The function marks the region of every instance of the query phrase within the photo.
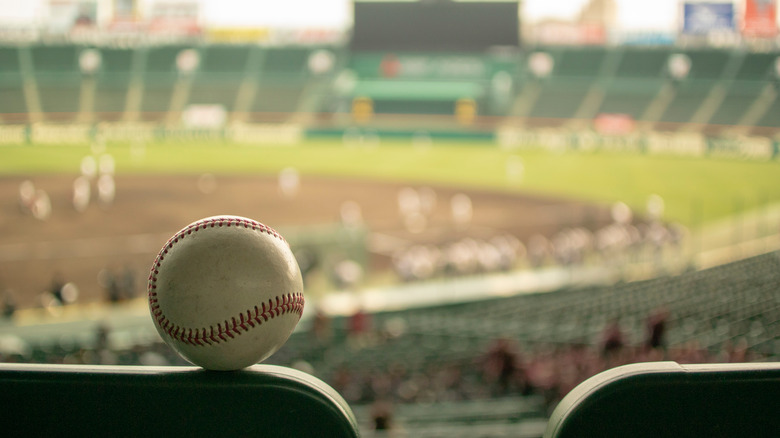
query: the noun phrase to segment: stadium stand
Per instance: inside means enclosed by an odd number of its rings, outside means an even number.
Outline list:
[[[727,125],[735,125],[739,124],[743,117],[747,108],[757,99],[764,88],[764,84],[760,82],[749,81],[732,81],[728,88],[722,104],[714,114],[710,122],[714,124]]]
[[[735,76],[735,80],[759,81],[762,80],[772,79],[772,66],[777,57],[774,53],[746,53],[739,69]]]
[[[408,436],[541,436],[551,412],[574,387],[602,371],[625,364],[671,360],[680,364],[778,362],[780,307],[775,287],[780,281],[780,254],[773,252],[709,269],[639,281],[607,285],[573,286],[550,291],[497,298],[482,297],[467,302],[330,318],[320,315],[306,319],[281,350],[266,362],[305,370],[333,387],[354,410],[360,429],[367,435],[375,426],[377,406],[387,402],[393,423]],[[30,352],[6,356],[3,361],[119,365],[187,365],[162,344],[144,335],[149,327],[139,326],[136,331],[96,334],[81,324],[70,340],[63,336],[52,343],[30,342]],[[617,349],[605,348],[609,326],[616,321],[620,335]],[[652,322],[661,320],[663,331],[655,347],[650,344]]]
[[[773,53],[745,53],[741,64],[733,79],[728,95],[711,122],[735,125],[752,126],[756,125],[765,127],[776,126],[776,117],[771,116],[772,111],[770,107],[776,96],[776,82],[772,70],[772,65],[777,56]]]
[[[729,71],[727,67],[732,58],[736,58],[740,56],[739,52],[735,52],[713,49],[699,49],[686,51],[691,61],[691,68],[689,74],[689,78],[696,79],[712,80],[721,79]]]
[[[351,94],[351,98],[368,98],[372,100],[374,112],[381,114],[420,114],[453,115],[456,101],[461,98],[482,99],[484,92],[484,85],[479,80],[447,79],[432,77],[396,78],[395,74],[384,70],[392,70],[392,67],[386,67],[389,63],[400,62],[392,55],[385,58],[380,54],[356,54],[351,57],[350,67],[358,76],[359,80]]]
[[[27,112],[27,106],[25,102],[22,70],[20,66],[19,55],[19,51],[14,47],[0,47],[0,120],[21,121],[26,121],[25,113]]]
[[[202,59],[200,67],[195,75],[189,97],[189,104],[206,104],[221,105],[229,112],[234,111],[238,92],[246,73],[248,61],[252,48],[248,46],[210,46],[202,49]]]
[[[74,45],[65,45],[63,46],[33,46],[28,49],[22,48],[22,52],[29,49],[32,62],[32,66],[40,100],[41,111],[52,121],[65,122],[74,120],[79,110],[81,83],[81,75],[78,63],[78,48]]]
[[[578,112],[590,91],[599,83],[601,70],[608,51],[603,48],[587,48],[581,49],[568,48],[557,50],[549,50],[555,64],[552,74],[543,81],[541,92],[534,106],[528,114],[530,118],[551,119],[558,124],[564,121],[579,116]]]
[[[277,78],[286,76],[292,74],[298,78],[306,77],[307,71],[306,63],[311,52],[311,48],[306,47],[304,48],[289,48],[273,50],[269,50],[266,56],[266,70],[270,77]]]
[[[262,69],[259,74],[255,99],[249,110],[262,120],[264,113],[270,113],[277,118],[288,119],[297,110],[302,98],[308,77],[307,59],[313,49],[307,48],[298,48],[294,49],[268,49],[263,57]]]
[[[774,64],[778,54],[736,50],[664,47],[593,47],[537,46],[532,50],[549,54],[554,64],[549,75],[536,78],[527,63],[530,53],[435,53],[351,52],[333,46],[267,47],[244,45],[165,45],[130,48],[120,48],[41,44],[22,47],[0,46],[0,90],[3,94],[0,115],[11,124],[33,120],[55,122],[146,121],[158,123],[181,123],[181,113],[190,105],[218,105],[224,108],[230,120],[253,122],[301,121],[301,115],[349,113],[352,98],[371,98],[372,123],[381,123],[383,115],[434,115],[426,120],[432,126],[446,119],[445,129],[460,129],[454,116],[459,100],[470,99],[483,120],[470,126],[475,131],[504,117],[519,119],[527,127],[564,125],[574,120],[587,129],[599,115],[619,114],[646,127],[667,131],[690,130],[716,135],[733,132],[770,135],[780,126]],[[321,48],[329,51],[335,58],[327,74],[314,74],[309,66],[310,56]],[[96,50],[103,61],[93,75],[82,73],[78,60],[85,50]],[[190,48],[199,56],[192,74],[182,74],[176,64],[180,53]],[[680,54],[690,59],[690,71],[677,79],[669,73],[669,58]],[[496,92],[495,74],[502,71],[509,74],[509,88]],[[319,117],[343,129],[355,124],[349,117]],[[404,75],[396,77],[392,58],[406,64]],[[353,73],[355,83],[345,89],[344,71]]]
[[[563,77],[586,77],[593,78],[597,76],[602,69],[603,63],[610,52],[607,48],[599,47],[578,48],[566,48],[556,63],[555,69],[556,75]]]
[[[713,87],[714,83],[710,80],[701,80],[699,81],[685,81],[681,82],[676,85],[674,98],[665,111],[659,119],[660,122],[665,122],[674,129],[679,129],[686,122],[690,121],[706,99]]]
[[[657,78],[666,76],[667,62],[672,50],[665,48],[655,48],[651,47],[641,50],[625,50],[617,69],[616,74],[617,77],[633,78]]]
[[[659,80],[650,80],[639,82],[632,80],[625,80],[621,78],[617,78],[606,87],[604,100],[599,108],[598,113],[623,114],[629,115],[633,120],[640,120],[652,100],[658,93],[664,81]]]
[[[99,114],[99,119],[109,121],[120,120],[127,106],[127,98],[130,91],[134,70],[133,62],[135,51],[130,49],[119,49],[105,48],[100,50],[101,60],[101,67],[96,75],[96,90],[94,106],[94,111]]]
[[[529,113],[530,118],[545,119],[556,119],[559,125],[562,121],[572,118],[575,114],[578,107],[586,95],[589,88],[592,83],[593,78],[579,78],[551,77],[543,83],[541,93],[534,106]]]
[[[174,110],[174,92],[177,88],[177,84],[182,84],[177,66],[177,57],[182,51],[191,48],[184,46],[162,46],[149,48],[146,52],[143,74],[143,92],[140,110],[143,119],[147,120],[158,121],[167,117],[176,117],[168,112]]]
[[[665,82],[665,69],[669,53],[669,49],[649,49],[645,50],[627,51],[623,53],[613,78],[605,83],[605,99],[597,112],[602,113],[628,114],[633,120],[641,120],[652,100],[657,96]]]
[[[780,99],[775,98],[772,103],[757,124],[758,126],[776,128],[780,127],[780,118],[776,115],[780,113]],[[775,91],[775,97],[777,94]]]

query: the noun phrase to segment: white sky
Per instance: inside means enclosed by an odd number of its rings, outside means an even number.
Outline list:
[[[682,0],[615,0],[617,5],[617,13],[618,27],[622,29],[647,30],[659,30],[672,31],[676,29],[679,10],[678,6]],[[589,0],[524,0],[521,6],[523,17],[531,22],[547,18],[572,19],[578,14]]]
[[[344,0],[202,0],[204,22],[214,25],[220,25],[249,26],[258,24],[272,26],[303,26],[344,27],[351,23],[351,2]]]
[[[348,25],[351,21],[351,0],[199,0],[202,4],[203,23],[208,25],[229,26],[306,26],[339,27]],[[672,31],[676,29],[679,12],[679,4],[684,0],[615,0],[618,8],[618,28],[625,30],[645,30]],[[576,15],[588,0],[523,0],[521,4],[523,18],[527,23],[544,18],[554,18],[569,19]],[[0,23],[10,23],[25,24],[40,22],[47,13],[49,0],[0,0]],[[140,8],[147,8],[156,0],[139,0]],[[111,5],[114,0],[96,0]],[[734,0],[738,6],[745,0]]]

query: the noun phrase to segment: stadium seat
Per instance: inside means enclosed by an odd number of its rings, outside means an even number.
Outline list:
[[[257,94],[249,109],[258,120],[279,119],[286,120],[298,109],[308,81],[308,71],[306,67],[306,60],[311,50],[303,48],[282,48],[280,49],[269,49],[264,52],[262,65],[255,74],[257,79]]]
[[[190,104],[220,105],[228,111],[232,111],[243,80],[247,74],[247,66],[251,51],[251,46],[214,46],[201,49],[203,58],[198,72],[195,76],[189,99]]]
[[[616,71],[616,76],[623,78],[657,78],[664,77],[667,61],[671,51],[668,48],[658,47],[641,50],[626,50],[623,55]]]
[[[709,122],[714,124],[729,125],[737,125],[743,116],[746,110],[761,94],[764,90],[765,85],[765,81],[735,81],[729,87],[722,103]]]
[[[74,46],[60,45],[34,46],[29,49],[40,101],[41,109],[44,113],[50,113],[48,118],[57,121],[71,121],[79,110],[81,81],[81,74],[77,64],[78,56],[77,48]]]
[[[566,77],[577,77],[581,76],[593,78],[597,76],[602,67],[602,63],[608,55],[608,51],[601,47],[578,47],[576,48],[568,48],[564,50],[559,62],[556,63],[555,72],[556,75]]]
[[[700,81],[689,81],[678,84],[676,90],[674,99],[661,116],[659,121],[664,122],[680,124],[688,123],[705,100],[711,91],[715,81],[711,80],[708,81],[702,80]]]
[[[94,109],[100,116],[101,120],[114,120],[119,119],[125,109],[128,90],[131,85],[134,66],[132,62],[136,51],[129,49],[105,48],[101,50],[102,68],[97,76],[97,86]]]
[[[659,92],[663,85],[663,80],[655,78],[635,78],[617,77],[605,86],[605,95],[604,100],[600,106],[598,112],[601,113],[620,113],[629,115],[635,120],[641,119],[642,115],[653,99]]]
[[[143,114],[143,118],[150,120],[160,120],[171,108],[176,85],[180,78],[177,66],[177,57],[183,51],[193,47],[175,45],[177,46],[163,46],[151,48],[146,52],[145,65],[143,73],[143,91],[140,109]]]
[[[0,47],[0,113],[4,115],[11,114],[21,114],[26,112],[27,110],[22,84],[23,75],[19,63],[19,56],[17,48],[7,47]]]
[[[691,60],[691,69],[688,77],[709,80],[713,80],[721,78],[731,57],[739,55],[732,52],[714,49],[702,49],[700,50],[691,50],[686,52]]]
[[[544,438],[585,437],[775,437],[780,436],[780,418],[777,414],[780,397],[780,363],[681,365],[675,362],[658,362],[626,365],[603,372],[581,383],[562,400],[553,412],[544,434]]]
[[[212,372],[193,367],[164,367],[0,364],[0,403],[3,407],[0,418],[5,436],[60,436],[65,435],[88,436],[242,436],[287,437],[355,437],[359,435],[356,420],[350,408],[339,394],[323,382],[307,374],[289,368],[261,364],[238,372]]]

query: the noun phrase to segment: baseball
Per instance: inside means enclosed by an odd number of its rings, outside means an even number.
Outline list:
[[[193,222],[172,236],[157,255],[151,270],[148,286],[149,309],[156,328],[163,340],[189,362],[210,370],[238,370],[252,365],[269,357],[285,343],[300,319],[304,306],[303,283],[299,267],[285,239],[270,227],[251,219],[235,216],[214,216]]]

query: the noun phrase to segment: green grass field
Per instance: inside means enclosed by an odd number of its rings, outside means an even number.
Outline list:
[[[295,167],[302,174],[343,176],[408,182],[412,184],[442,184],[567,197],[607,203],[625,202],[639,212],[644,212],[648,197],[655,193],[665,200],[665,218],[693,227],[737,213],[780,202],[780,162],[756,162],[709,158],[688,158],[669,156],[642,156],[623,153],[573,153],[561,154],[543,151],[508,151],[489,143],[436,142],[430,147],[416,147],[407,142],[387,142],[371,147],[344,146],[340,141],[310,141],[297,146],[251,146],[212,142],[185,143],[179,142],[151,143],[144,147],[123,144],[109,145],[105,150],[115,158],[117,174],[163,173],[272,174],[286,167]],[[11,146],[0,148],[0,175],[32,175],[46,173],[77,173],[82,157],[93,153],[89,146]]]

